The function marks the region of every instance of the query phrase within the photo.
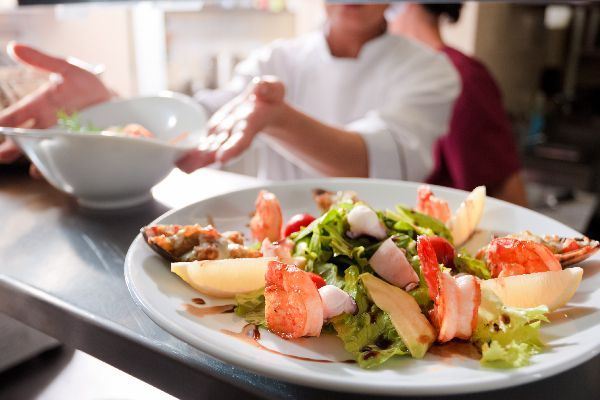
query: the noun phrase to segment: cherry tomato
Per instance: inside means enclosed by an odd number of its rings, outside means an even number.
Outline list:
[[[287,224],[285,225],[284,232],[284,237],[287,237],[293,233],[299,231],[303,227],[307,226],[316,219],[311,215],[306,213],[300,213],[302,214],[297,214],[291,217]]]
[[[317,288],[318,289],[328,284],[326,282],[320,275],[310,272],[308,272],[309,275],[311,279],[315,284]]]

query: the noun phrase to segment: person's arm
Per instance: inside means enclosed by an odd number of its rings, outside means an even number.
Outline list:
[[[423,180],[432,166],[432,144],[445,130],[452,104],[459,90],[458,78],[446,59],[425,53],[419,53],[422,58],[416,65],[407,65],[388,80],[390,88],[385,94],[386,100],[383,107],[374,109],[343,127],[330,126],[300,112],[284,101],[285,86],[279,79],[270,77],[256,78],[243,93],[216,112],[209,122],[209,136],[197,150],[191,152],[178,162],[179,168],[188,172],[215,163],[224,163],[239,155],[248,148],[257,134],[262,132],[284,157],[305,168],[312,168],[324,175],[335,176],[356,176],[394,179]]]
[[[516,172],[507,178],[498,189],[490,193],[491,196],[503,200],[526,207],[528,206],[527,196],[523,179],[520,173]]]
[[[327,176],[368,177],[369,173],[366,144],[359,134],[342,129],[327,125],[285,104],[278,121],[264,131],[276,141],[287,148],[289,152],[314,169]]]
[[[262,132],[282,147],[283,152],[298,161],[306,164],[323,174],[331,176],[368,176],[368,163],[366,146],[359,134],[324,124],[295,109],[284,101],[285,88],[281,81],[266,77],[254,81],[246,91],[215,113],[209,122],[209,137],[201,146],[178,162],[178,166],[183,170],[189,172],[216,162],[225,163],[239,155],[248,148],[257,134]]]

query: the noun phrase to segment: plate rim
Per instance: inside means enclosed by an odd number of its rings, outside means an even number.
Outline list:
[[[267,365],[257,366],[255,361],[230,353],[219,351],[208,345],[198,345],[194,335],[173,324],[150,304],[145,301],[136,290],[136,285],[131,275],[133,266],[132,254],[134,248],[140,243],[145,246],[142,236],[138,233],[128,249],[125,259],[125,280],[129,291],[136,304],[141,307],[145,314],[162,329],[202,352],[224,362],[268,378],[310,387],[341,392],[382,395],[449,395],[485,392],[528,384],[553,376],[582,364],[598,355],[600,348],[600,339],[591,350],[551,367],[547,367],[533,373],[523,372],[527,367],[509,370],[490,369],[490,372],[511,372],[499,379],[495,378],[490,381],[479,379],[479,383],[469,384],[462,382],[431,386],[421,383],[413,385],[390,386],[372,385],[365,381],[349,382],[333,381],[321,376],[303,374],[295,375],[293,369],[289,372]],[[254,191],[258,189],[280,188],[300,186],[336,184],[371,183],[410,187],[424,184],[419,182],[361,178],[320,178],[278,182],[266,182],[239,189],[232,190],[194,202],[185,206],[169,210],[153,220],[148,225],[156,223],[172,215],[197,206],[203,202],[229,196],[238,193]],[[560,225],[568,230],[581,234],[561,222],[530,209],[488,196],[486,200],[499,205],[519,208]],[[467,195],[467,191],[435,185],[428,186]],[[538,369],[544,366],[537,364]],[[417,378],[414,382],[421,382]]]

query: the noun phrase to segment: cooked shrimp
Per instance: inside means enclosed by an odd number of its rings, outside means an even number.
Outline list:
[[[562,270],[560,263],[551,251],[545,246],[539,243],[532,241],[506,237],[493,239],[484,252],[487,264],[493,277],[499,277],[549,271]]]
[[[428,285],[430,298],[434,301],[434,307],[430,314],[430,318],[438,330],[438,342],[447,342],[454,338],[467,339],[471,337],[477,321],[477,314],[481,298],[479,282],[474,276],[466,275],[455,278],[447,271],[442,271],[439,266],[434,247],[429,237],[419,236],[417,242],[417,248],[422,270]]]
[[[302,268],[306,262],[306,259],[303,257],[295,257],[292,255],[292,251],[295,245],[293,241],[287,238],[281,241],[277,242],[272,242],[266,237],[261,244],[261,252],[264,257],[277,257],[278,261],[288,264],[292,264]]]
[[[122,130],[123,133],[128,136],[135,137],[144,137],[151,138],[156,136],[153,133],[143,126],[139,124],[129,124],[125,126],[124,126]]]
[[[583,261],[588,258],[600,249],[600,245],[598,241],[592,240],[584,236],[577,238],[567,238],[554,235],[547,235],[543,237],[534,234],[529,231],[524,231],[520,233],[508,236],[508,237],[536,242],[545,246],[553,253],[555,257],[560,263],[563,268]]]
[[[273,261],[269,263],[265,277],[266,281],[265,294],[265,313],[267,326],[269,330],[285,339],[292,339],[307,336],[319,336],[322,328],[324,316],[322,301],[316,286],[309,274],[292,265]]]
[[[417,193],[417,204],[415,210],[419,212],[430,216],[436,218],[445,223],[451,218],[451,212],[448,204],[445,200],[435,197],[429,186],[420,186]]]
[[[281,236],[282,227],[283,223],[283,219],[279,202],[276,196],[272,193],[262,190],[258,195],[255,203],[256,209],[255,213],[250,222],[250,229],[253,237],[257,240],[261,242],[267,237],[271,242],[275,242],[279,240]]]

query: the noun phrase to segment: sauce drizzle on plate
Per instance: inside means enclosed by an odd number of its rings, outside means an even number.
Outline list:
[[[184,305],[186,312],[197,317],[203,317],[207,316],[228,313],[233,313],[235,306],[231,304],[218,306],[202,307],[197,307],[193,305],[189,304]]]
[[[283,353],[265,346],[259,341],[261,336],[259,329],[256,325],[248,324],[242,328],[241,332],[235,332],[221,328],[222,333],[243,341],[255,347],[269,352],[275,354],[298,360],[322,363],[355,363],[355,360],[349,360],[339,361],[323,359],[317,359],[306,357],[304,357]]]
[[[203,305],[206,304],[205,300],[202,298],[199,297],[191,299],[192,303],[199,305]]]

